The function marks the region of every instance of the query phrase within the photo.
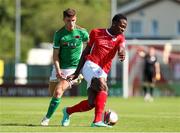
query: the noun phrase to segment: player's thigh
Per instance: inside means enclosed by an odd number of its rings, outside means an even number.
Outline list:
[[[92,79],[95,78],[103,78],[107,79],[107,73],[105,73],[103,69],[99,66],[93,62],[91,61],[86,61],[84,65],[82,70],[84,78],[87,82],[88,86],[89,87],[92,82]]]
[[[66,82],[68,81],[64,80],[66,81],[62,80],[60,80],[60,83],[59,81],[55,88],[55,90],[53,94],[53,97],[58,98],[63,97],[61,96],[65,93],[64,92],[66,89],[63,88],[67,85]]]
[[[60,83],[59,81],[58,84],[56,86],[55,90],[56,92],[65,91],[68,87],[69,89],[69,82],[68,81],[64,79],[60,79]]]
[[[105,91],[108,92],[108,87],[107,86],[106,79],[104,78],[93,78],[91,82],[91,84],[89,88],[88,89],[88,102],[92,107],[95,103],[94,104],[96,97],[97,93],[101,91]]]
[[[49,81],[49,85],[48,89],[49,89],[50,96],[53,96],[53,94],[57,84],[58,84],[58,81]]]
[[[107,83],[105,78],[101,77],[102,78],[96,78],[96,77],[92,79],[91,83],[91,87],[90,88],[97,92],[102,91],[106,91],[107,93],[108,89]]]
[[[91,68],[87,62],[86,62],[83,67],[82,72],[83,76],[87,83],[87,87],[88,89],[91,83],[92,78],[95,76],[93,70],[92,68],[91,70]]]

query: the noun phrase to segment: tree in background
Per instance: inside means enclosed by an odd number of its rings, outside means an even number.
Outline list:
[[[110,20],[110,0],[73,0],[75,1],[69,0],[31,0],[29,1],[25,0],[21,0],[21,62],[25,62],[29,48],[36,47],[42,42],[52,42],[53,36],[54,31],[58,30],[57,28],[63,25],[62,21],[60,20],[62,17],[62,11],[68,7],[76,9],[78,14],[78,20],[77,24],[82,26],[89,30],[90,30],[96,27],[103,27],[101,28],[108,27]],[[15,55],[15,14],[16,0],[0,0],[0,24],[1,28],[0,33],[0,58],[9,61],[14,61]]]

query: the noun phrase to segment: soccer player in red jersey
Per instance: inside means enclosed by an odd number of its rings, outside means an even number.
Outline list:
[[[106,102],[108,90],[107,81],[106,83],[108,72],[109,72],[111,67],[112,61],[112,60],[117,52],[118,54],[119,60],[122,61],[125,59],[125,38],[123,33],[125,30],[127,26],[127,19],[124,15],[120,14],[116,14],[113,18],[111,27],[107,29],[93,29],[90,34],[90,39],[87,46],[86,47],[81,56],[81,58],[78,66],[74,74],[68,77],[74,79],[80,74],[81,69],[85,80],[87,81],[88,93],[88,99],[84,100],[77,104],[71,107],[67,107],[63,109],[63,113],[62,126],[69,126],[70,122],[70,116],[72,113],[79,112],[83,112],[88,111],[94,108],[95,108],[95,115],[93,123],[92,122],[91,127],[109,127],[109,125],[105,124],[102,120],[102,113],[103,113]]]

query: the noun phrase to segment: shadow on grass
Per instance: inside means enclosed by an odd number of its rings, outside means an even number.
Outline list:
[[[34,127],[56,127],[60,125],[52,125],[44,126],[32,124],[28,124],[18,123],[6,123],[4,124],[0,124],[0,126],[21,126]]]
[[[76,125],[73,126],[73,125],[66,127],[64,127],[60,125],[53,125],[43,126],[36,124],[30,124],[16,123],[3,123],[5,124],[0,124],[0,126],[21,126],[34,127],[44,127],[42,128],[51,127],[59,127],[63,128],[74,127],[87,127],[85,128],[89,127],[91,126],[84,125],[80,125],[76,126],[78,125],[74,126]]]

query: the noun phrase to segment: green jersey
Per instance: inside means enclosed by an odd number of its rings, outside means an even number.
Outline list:
[[[85,29],[78,27],[74,27],[76,28],[71,31],[66,30],[66,28],[64,27],[61,28],[61,29],[55,32],[54,39],[54,43],[53,48],[57,48],[59,49],[59,53],[60,67],[61,69],[76,68],[79,62],[80,58],[83,48],[83,42],[84,42],[88,41],[89,37],[88,33]]]

